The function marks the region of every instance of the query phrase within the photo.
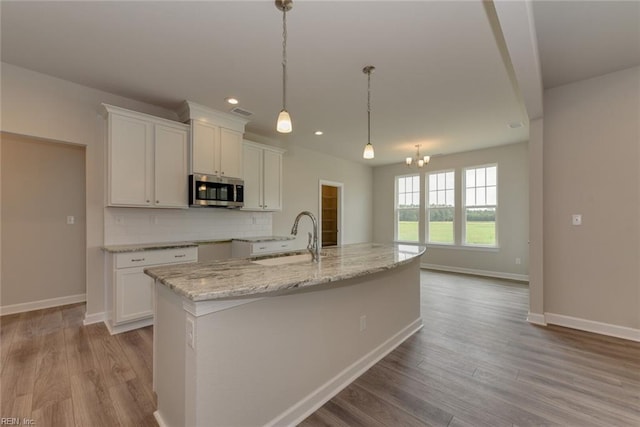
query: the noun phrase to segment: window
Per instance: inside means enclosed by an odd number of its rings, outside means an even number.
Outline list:
[[[465,169],[464,228],[464,243],[469,245],[490,246],[497,246],[496,227],[497,187],[497,165],[491,165],[489,166],[477,167]]]
[[[428,174],[427,213],[427,242],[439,244],[455,244],[454,226],[455,204],[455,180],[454,171],[446,171]]]
[[[396,195],[395,216],[396,220],[395,235],[396,241],[419,242],[419,217],[420,195],[420,175],[413,175],[411,176],[400,176],[396,177]]]

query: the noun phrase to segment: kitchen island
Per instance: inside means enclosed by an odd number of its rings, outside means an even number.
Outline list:
[[[232,426],[293,425],[302,420],[410,336],[422,327],[420,315],[419,261],[424,249],[420,246],[370,243],[323,249],[319,263],[312,262],[308,254],[257,259],[239,259],[151,268],[144,271],[155,279],[154,388],[158,397],[156,418],[161,426]]]

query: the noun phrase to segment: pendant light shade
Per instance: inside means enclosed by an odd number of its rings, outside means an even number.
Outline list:
[[[290,133],[292,130],[292,126],[291,119],[289,113],[285,110],[284,109],[279,113],[277,121],[277,131],[281,133]]]
[[[292,132],[292,123],[291,118],[286,108],[286,96],[287,74],[287,55],[286,51],[287,43],[287,37],[286,14],[292,7],[292,0],[275,0],[275,5],[283,14],[283,32],[282,55],[282,86],[283,90],[282,97],[282,109],[278,116],[276,130],[281,133],[288,133]]]
[[[370,95],[371,92],[370,87],[370,83],[371,73],[375,71],[375,66],[369,65],[363,68],[363,73],[367,74],[368,78],[367,91],[368,95],[367,100],[367,118],[368,136],[367,143],[364,148],[363,157],[365,159],[373,159],[375,156],[374,149],[372,145],[370,136],[371,132],[371,118]]]
[[[375,155],[374,150],[374,149],[371,143],[370,142],[366,144],[364,149],[363,156],[364,159],[373,159]]]

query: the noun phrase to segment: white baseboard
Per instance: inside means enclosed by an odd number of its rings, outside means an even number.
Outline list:
[[[372,366],[383,358],[397,347],[408,338],[424,326],[420,317],[366,355],[345,369],[333,378],[308,395],[296,404],[266,424],[268,426],[290,426],[297,425],[345,388]]]
[[[547,325],[544,314],[533,313],[529,312],[527,316],[527,321],[530,323],[545,326]]]
[[[425,269],[450,272],[474,275],[506,279],[525,282],[529,282],[529,276],[520,274],[509,273],[493,271],[474,269],[450,266],[424,263],[420,263],[420,267]]]
[[[9,305],[0,307],[0,315],[3,315],[19,313],[48,308],[77,303],[84,302],[86,301],[86,294],[78,294],[69,296],[36,301],[24,303]]]
[[[609,336],[640,342],[640,329],[637,329],[604,323],[568,316],[550,313],[545,313],[544,318],[548,324],[552,324],[579,330],[596,333],[603,335]]]
[[[105,319],[104,323],[108,330],[111,335],[113,335],[149,326],[154,324],[154,320],[153,317],[151,318],[131,322],[120,325],[111,325],[111,321]]]
[[[103,322],[107,320],[107,316],[105,312],[99,312],[101,313],[87,314],[86,313],[83,323],[85,326],[91,324]]]

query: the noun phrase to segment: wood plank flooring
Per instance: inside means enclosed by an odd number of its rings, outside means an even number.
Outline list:
[[[301,426],[548,426],[640,426],[640,344],[623,340],[557,327],[542,328],[527,323],[528,289],[525,285],[494,279],[423,271],[421,305],[425,327],[301,423]],[[152,414],[157,400],[152,390],[152,326],[111,337],[103,324],[83,326],[84,303],[0,317],[0,416],[33,419],[37,426],[157,426]]]

